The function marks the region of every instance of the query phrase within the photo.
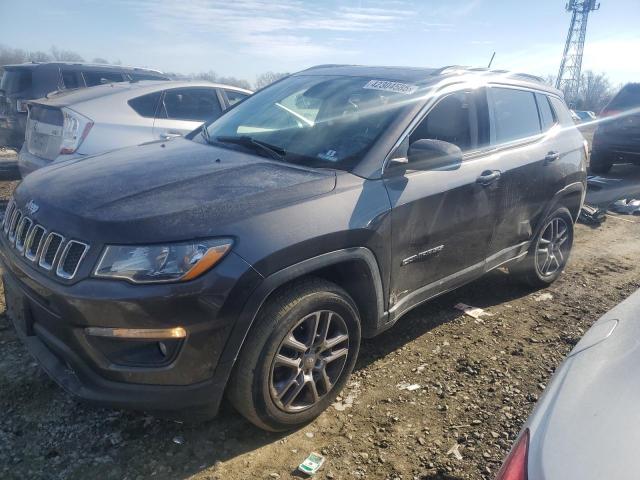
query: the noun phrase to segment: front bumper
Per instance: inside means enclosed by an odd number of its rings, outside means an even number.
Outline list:
[[[39,274],[14,255],[13,251],[1,247],[0,256],[6,295],[11,295],[11,302],[16,303],[16,297],[23,308],[20,320],[9,312],[20,336],[30,352],[54,380],[67,391],[83,400],[102,405],[151,411],[206,410],[207,414],[214,414],[219,406],[231,365],[220,364],[219,359],[239,312],[261,277],[239,257],[231,253],[214,269],[198,279],[184,284],[132,285],[125,282],[87,279],[72,285],[62,285]],[[168,362],[156,365],[150,364],[141,365],[121,364],[109,358],[112,353],[85,333],[85,327],[150,328],[169,328],[180,325],[187,330],[187,335]]]

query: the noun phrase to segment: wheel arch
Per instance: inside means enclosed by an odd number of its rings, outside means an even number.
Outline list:
[[[364,247],[355,247],[330,252],[311,258],[285,268],[265,278],[251,295],[237,319],[227,341],[214,375],[217,381],[226,384],[247,337],[262,306],[279,290],[291,283],[307,277],[319,277],[335,283],[347,291],[357,305],[361,319],[363,337],[370,337],[384,329],[388,316],[384,309],[385,301],[382,278],[376,258],[372,251]]]

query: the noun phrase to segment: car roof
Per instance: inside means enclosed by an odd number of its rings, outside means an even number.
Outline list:
[[[222,88],[250,94],[253,92],[233,86],[205,81],[175,81],[153,80],[141,80],[143,81],[116,82],[84,88],[57,91],[50,94],[43,99],[39,99],[31,102],[56,107],[63,107],[78,104],[109,95],[122,94],[129,98],[174,88],[191,87],[199,87]]]
[[[482,78],[489,82],[499,83],[525,87],[545,91],[554,95],[562,97],[562,92],[546,84],[542,78],[533,75],[503,70],[492,70],[485,68],[477,68],[455,65],[435,68],[389,66],[344,65],[332,64],[315,66],[297,73],[294,75],[328,75],[362,77],[414,83],[422,86],[435,85],[445,80],[452,80],[449,84],[472,78]]]
[[[92,69],[104,71],[109,70],[132,73],[137,72],[152,73],[160,75],[164,75],[161,71],[147,68],[106,64],[82,62],[28,62],[30,63],[13,64],[5,65],[1,68],[10,69],[32,69],[65,66],[70,67],[70,69]]]

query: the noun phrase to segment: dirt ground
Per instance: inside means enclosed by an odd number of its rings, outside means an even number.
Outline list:
[[[82,479],[263,479],[293,478],[296,466],[313,450],[326,456],[326,463],[315,479],[363,478],[372,479],[492,479],[519,430],[555,369],[579,338],[598,317],[640,287],[640,218],[611,216],[600,228],[578,225],[573,255],[563,277],[546,291],[532,291],[517,284],[503,271],[496,271],[467,286],[416,309],[391,330],[363,344],[356,371],[338,403],[306,428],[285,435],[269,434],[255,428],[226,405],[217,420],[197,425],[182,424],[138,413],[99,409],[76,402],[49,380],[19,342],[0,305],[0,456],[0,479]],[[483,308],[492,315],[475,320],[452,308],[458,301]],[[399,388],[407,383],[421,386],[411,391]],[[449,452],[456,445],[462,459]],[[12,189],[7,184],[0,188],[0,195]]]

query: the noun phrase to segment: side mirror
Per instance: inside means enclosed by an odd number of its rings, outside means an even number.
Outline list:
[[[461,150],[458,146],[448,142],[438,140],[426,139],[420,139],[410,145],[407,156],[408,160],[407,168],[413,170],[454,170],[460,168],[463,158],[463,154]]]

